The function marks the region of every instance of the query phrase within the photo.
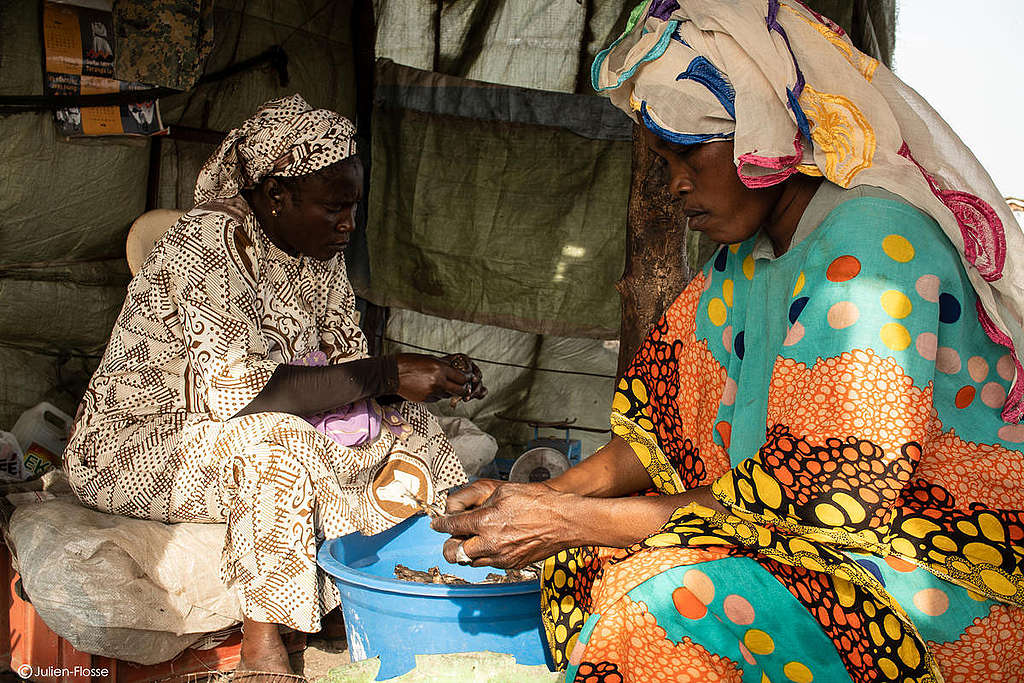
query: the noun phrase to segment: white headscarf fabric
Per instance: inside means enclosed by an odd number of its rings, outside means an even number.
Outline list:
[[[798,172],[822,176],[843,187],[874,185],[898,194],[936,220],[960,254],[979,300],[978,318],[991,339],[1010,349],[1017,371],[1002,412],[1003,419],[1014,424],[1024,416],[1024,371],[1017,349],[1024,349],[1024,234],[985,170],[939,115],[921,97],[876,60],[858,51],[839,26],[794,0],[650,0],[636,9],[624,34],[595,60],[592,75],[595,89],[608,93],[613,103],[662,138],[682,144],[732,139],[739,177],[749,187],[771,186]]]
[[[299,94],[268,102],[240,126],[230,131],[215,153],[206,162],[199,173],[195,190],[196,205],[215,199],[225,199],[237,195],[241,189],[250,189],[266,176],[295,177],[312,173],[356,154],[355,127],[348,119],[330,110],[313,109]]]

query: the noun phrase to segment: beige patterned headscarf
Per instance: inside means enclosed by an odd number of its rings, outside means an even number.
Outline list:
[[[313,109],[299,94],[268,102],[240,126],[230,131],[215,153],[206,162],[199,173],[195,190],[196,205],[215,199],[226,199],[254,186],[266,176],[296,177],[314,172],[355,155],[355,126],[346,118],[330,110]]]
[[[979,296],[978,318],[991,339],[1010,349],[1017,371],[1001,415],[1006,422],[1018,423],[1024,415],[1024,374],[1018,349],[1024,349],[1024,234],[985,170],[938,114],[921,97],[876,60],[858,51],[839,26],[794,0],[650,0],[636,8],[625,33],[595,60],[592,73],[595,90],[608,92],[613,103],[664,139],[682,144],[732,139],[739,177],[749,188],[775,185],[796,172],[821,176],[843,187],[874,185],[898,194],[936,220],[961,255],[971,283]]]

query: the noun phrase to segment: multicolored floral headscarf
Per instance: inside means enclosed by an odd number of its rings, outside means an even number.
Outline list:
[[[960,254],[979,300],[978,317],[990,338],[1011,350],[1017,372],[1002,412],[1003,419],[1016,424],[1024,415],[1024,374],[1018,350],[1024,348],[1024,234],[984,169],[939,115],[923,99],[882,64],[857,49],[839,26],[795,0],[650,0],[636,8],[624,35],[598,56],[591,71],[595,90],[608,93],[613,103],[665,140],[685,144],[732,139],[739,177],[750,188],[778,184],[795,173],[822,176],[843,187],[872,184],[899,195],[934,218]]]
[[[226,199],[254,186],[266,176],[296,177],[317,171],[356,154],[355,127],[348,119],[330,110],[313,109],[299,94],[268,102],[240,126],[230,131],[215,153],[206,162],[199,173],[195,190],[196,205],[214,199]]]

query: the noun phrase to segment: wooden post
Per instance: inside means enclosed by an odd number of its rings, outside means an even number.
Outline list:
[[[628,210],[624,274],[615,286],[621,295],[622,308],[618,370],[619,376],[627,368],[644,338],[660,316],[675,299],[694,275],[686,257],[687,232],[679,203],[674,203],[658,164],[654,163],[657,159],[644,142],[640,127],[633,125],[632,176]]]

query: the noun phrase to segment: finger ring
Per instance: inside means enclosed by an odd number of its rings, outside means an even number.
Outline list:
[[[460,543],[456,551],[456,563],[462,565],[466,564],[470,564],[472,560],[468,555],[464,548],[464,544]]]

